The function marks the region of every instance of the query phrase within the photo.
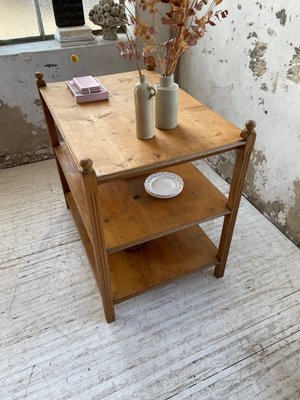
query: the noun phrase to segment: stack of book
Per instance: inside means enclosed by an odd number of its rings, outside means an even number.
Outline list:
[[[71,80],[66,81],[67,85],[71,92],[74,98],[77,103],[82,103],[91,101],[108,99],[109,95],[108,91],[95,77],[89,76],[84,76],[82,77],[75,77]]]
[[[86,25],[82,25],[84,26],[80,26],[61,28],[57,27],[54,36],[57,42],[59,42],[62,48],[63,47],[78,46],[83,45],[92,44],[96,42],[95,37],[92,33],[91,28]]]

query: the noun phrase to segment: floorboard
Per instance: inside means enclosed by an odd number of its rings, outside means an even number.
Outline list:
[[[300,250],[266,219],[243,197],[225,275],[221,280],[213,277],[213,268],[195,273],[116,305],[117,320],[111,324],[106,324],[98,289],[74,223],[63,199],[54,160],[42,162],[0,171],[0,327],[0,400],[7,400],[103,400],[218,400],[222,399],[235,400],[300,400]],[[218,244],[222,220],[215,220],[202,225],[207,234]],[[204,163],[200,162],[197,166],[213,180],[225,194],[229,186]]]

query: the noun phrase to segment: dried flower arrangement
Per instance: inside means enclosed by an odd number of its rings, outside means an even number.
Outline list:
[[[129,44],[119,43],[120,54],[125,57],[134,58],[139,72],[141,76],[140,62],[143,58],[145,64],[152,66],[158,66],[160,74],[164,76],[169,76],[173,74],[180,56],[190,47],[195,45],[205,34],[207,25],[215,26],[217,20],[220,21],[228,15],[228,10],[215,10],[215,7],[223,1],[221,0],[128,0],[133,6],[134,12],[130,11],[130,7],[126,7],[129,17],[129,21],[123,21],[123,23]],[[170,26],[170,38],[166,41],[160,41],[159,24]],[[153,16],[151,25],[143,21],[141,17],[144,11]],[[162,3],[169,5],[168,10],[162,13],[159,6]],[[137,39],[141,42],[141,50],[137,44]],[[133,33],[131,33],[130,26],[133,26]]]

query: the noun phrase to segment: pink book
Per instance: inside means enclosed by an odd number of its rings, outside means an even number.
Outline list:
[[[97,81],[99,83],[100,87],[100,91],[92,93],[84,94],[79,90],[77,86],[74,82],[74,80],[67,80],[66,83],[72,94],[74,98],[77,103],[81,103],[99,100],[103,100],[108,99],[109,95],[109,93],[107,89],[101,84]]]
[[[101,87],[98,81],[94,77],[90,76],[84,76],[82,77],[74,77],[73,80],[75,84],[81,92],[81,93],[86,94],[97,92],[101,91]]]

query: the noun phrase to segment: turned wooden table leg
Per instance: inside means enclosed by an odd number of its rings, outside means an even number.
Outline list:
[[[112,292],[111,288],[110,275],[107,252],[106,250],[103,229],[101,223],[100,203],[98,193],[98,184],[92,161],[90,159],[80,160],[80,165],[82,169],[82,173],[85,190],[85,194],[89,213],[89,219],[92,236],[91,240],[95,259],[95,266],[94,266],[97,283],[99,287],[102,298],[105,316],[108,323],[115,320],[115,315]]]
[[[249,163],[250,158],[254,147],[256,136],[255,128],[256,124],[254,121],[247,121],[245,125],[246,127],[241,133],[241,137],[246,141],[246,145],[237,150],[237,154],[227,205],[232,211],[230,214],[224,217],[224,221],[217,258],[220,260],[220,264],[215,267],[214,275],[218,278],[222,277],[224,273],[234,229],[244,184],[245,178]]]
[[[38,90],[43,110],[48,130],[51,142],[53,149],[60,145],[57,132],[56,126],[53,118],[41,94],[39,89],[43,87],[48,86],[43,78],[43,74],[40,72],[36,72],[35,75],[36,79],[36,83]],[[54,155],[56,162],[62,187],[64,194],[70,191],[70,189],[64,174],[60,165],[54,151]],[[69,206],[65,198],[67,209]]]

